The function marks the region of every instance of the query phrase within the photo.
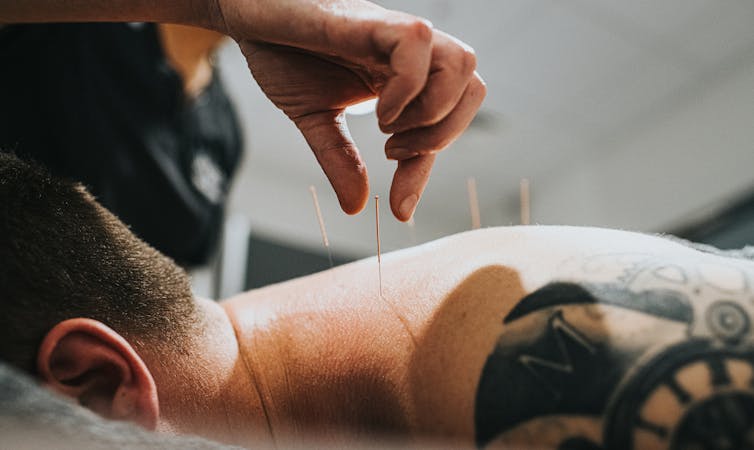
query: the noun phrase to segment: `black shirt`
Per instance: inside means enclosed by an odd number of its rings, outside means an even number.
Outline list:
[[[0,149],[33,158],[47,166],[53,173],[83,182],[100,202],[121,218],[140,237],[181,263],[191,265],[205,262],[215,247],[221,226],[224,204],[231,176],[239,160],[242,145],[236,116],[218,77],[195,99],[185,98],[181,79],[166,60],[154,24],[97,24],[56,24],[12,25],[0,29]]]

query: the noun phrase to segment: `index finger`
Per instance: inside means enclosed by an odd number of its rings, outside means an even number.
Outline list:
[[[379,95],[379,102],[377,108],[377,115],[382,126],[389,125],[401,114],[406,106],[423,90],[428,78],[431,59],[433,32],[430,24],[423,19],[415,18],[410,21],[396,25],[378,29],[375,38],[375,42],[379,49],[389,55],[389,65],[392,72]]]
[[[348,131],[344,112],[335,110],[306,115],[296,119],[296,124],[301,131],[333,188],[337,196],[342,209],[348,214],[356,214],[363,209],[368,199],[369,189],[369,183],[366,168],[357,148]]]
[[[394,175],[390,193],[390,203],[392,212],[397,219],[404,222],[409,220],[412,216],[428,182],[435,159],[436,154],[427,154],[404,160],[398,161],[398,165]]]

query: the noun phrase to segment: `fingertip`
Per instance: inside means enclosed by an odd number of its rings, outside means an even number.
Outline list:
[[[391,199],[390,204],[391,211],[393,215],[397,220],[401,222],[405,222],[409,220],[406,218],[401,214],[398,202],[396,202]]]
[[[385,151],[386,157],[391,160],[397,160],[397,161],[409,159],[419,156],[421,154],[418,152],[413,150],[402,148],[387,148]]]
[[[361,170],[340,172],[330,179],[342,210],[349,215],[355,215],[361,212],[366,206],[369,196],[369,180],[366,170],[363,166]]]
[[[391,202],[391,209],[394,215],[399,221],[403,222],[407,222],[413,215],[418,204],[419,198],[417,194],[410,194],[403,199],[397,202]]]
[[[390,193],[390,203],[393,214],[399,221],[404,222],[408,221],[413,215],[428,181],[435,158],[435,155],[422,155],[411,159],[399,161],[394,177]]]
[[[402,217],[395,209],[391,207],[391,210],[395,218],[400,222],[405,223],[409,221],[411,217],[412,216],[410,216],[406,218]]]
[[[338,194],[338,198],[341,208],[346,214],[351,215],[355,215],[361,212],[365,207],[367,203],[368,199],[368,195],[342,195]]]

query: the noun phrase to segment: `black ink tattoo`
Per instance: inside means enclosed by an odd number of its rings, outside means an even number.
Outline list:
[[[570,283],[559,282],[550,284],[544,287],[522,299],[505,319],[506,324],[533,312],[555,306],[586,304],[602,304],[618,306],[643,312],[670,320],[688,323],[693,319],[693,309],[687,298],[675,291],[669,290],[658,290],[644,291],[636,293],[625,289],[608,286],[600,286],[586,287]]]
[[[487,361],[478,387],[476,414],[477,443],[481,446],[488,443],[502,432],[530,419],[559,414],[586,415],[598,415],[603,413],[612,390],[628,367],[625,355],[609,345],[607,332],[600,336],[587,336],[578,330],[578,323],[563,316],[566,310],[547,300],[548,307],[534,308],[529,298],[541,298],[542,291],[557,296],[560,288],[571,308],[584,308],[576,302],[575,293],[583,294],[582,303],[591,304],[596,300],[587,291],[577,285],[558,283],[533,293],[521,301],[522,309],[514,309],[504,321],[512,327],[515,320],[527,320],[500,337],[497,347]],[[514,338],[513,334],[529,338],[524,342]]]
[[[528,369],[552,394],[555,399],[560,399],[564,391],[562,387],[568,381],[560,381],[561,377],[572,378],[577,374],[577,364],[584,359],[588,359],[596,353],[596,347],[585,337],[563,319],[562,314],[559,310],[550,317],[547,330],[548,340],[554,341],[556,351],[552,359],[533,353],[519,355],[517,359],[519,363]]]
[[[656,442],[667,448],[688,448],[735,449],[754,448],[754,394],[751,380],[743,386],[735,381],[730,371],[732,365],[738,364],[754,367],[754,350],[722,349],[710,341],[693,339],[668,349],[655,357],[632,376],[617,390],[613,403],[606,413],[604,447],[611,449],[641,448],[640,442]],[[664,424],[642,416],[642,411],[660,401],[657,396],[660,389],[668,389],[683,413]],[[708,374],[699,385],[686,387],[680,385],[679,380],[683,373],[694,370]],[[700,390],[706,394],[699,395]]]
[[[664,448],[754,448],[754,336],[751,325],[752,309],[751,284],[746,273],[734,268],[718,280],[702,271],[674,264],[653,264],[649,258],[637,257],[629,261],[613,283],[582,283],[558,282],[547,285],[523,298],[503,320],[506,327],[484,366],[477,390],[475,409],[476,442],[481,447],[505,436],[532,421],[544,418],[591,418],[599,429],[595,436],[568,435],[558,443],[559,448],[601,449]],[[642,332],[603,324],[604,313],[620,317],[621,311],[641,314]],[[627,323],[636,325],[635,317]]]

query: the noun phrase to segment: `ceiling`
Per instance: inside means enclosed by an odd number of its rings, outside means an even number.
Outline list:
[[[382,245],[387,251],[468,229],[470,223],[466,178],[476,178],[483,226],[518,224],[519,181],[524,176],[531,180],[532,220],[538,223],[591,225],[657,231],[674,227],[703,210],[754,187],[754,2],[747,0],[633,0],[478,0],[474,1],[420,0],[405,2],[390,0],[377,3],[426,17],[438,27],[469,43],[478,52],[478,70],[488,85],[488,95],[478,119],[463,137],[439,156],[431,180],[417,212],[415,229],[392,219],[386,201],[382,209]],[[310,247],[320,246],[320,234],[307,186],[316,185],[333,250],[358,256],[375,251],[373,208],[353,217],[344,215],[309,149],[292,124],[268,102],[253,81],[235,45],[229,45],[220,53],[220,68],[239,111],[246,136],[246,157],[235,184],[229,213],[248,217],[254,233]],[[351,131],[367,163],[373,192],[387,198],[395,163],[385,160],[382,148],[386,137],[378,131],[374,115],[349,117]]]

